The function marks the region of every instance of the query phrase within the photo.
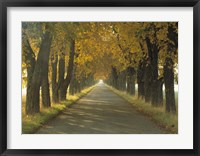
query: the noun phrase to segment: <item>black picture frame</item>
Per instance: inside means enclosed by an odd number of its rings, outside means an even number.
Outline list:
[[[144,156],[148,155],[167,156],[171,155],[178,156],[196,156],[200,155],[199,146],[200,115],[199,117],[200,107],[198,106],[199,100],[199,90],[200,86],[199,81],[200,71],[199,73],[200,59],[200,39],[199,41],[200,33],[200,4],[199,0],[1,0],[0,5],[0,18],[1,22],[0,29],[0,154],[3,155],[53,155],[66,155],[70,156],[89,155],[113,155],[120,156],[125,155],[138,156],[136,155]],[[193,71],[194,75],[193,84],[194,91],[193,98],[194,102],[193,117],[194,126],[193,131],[194,148],[190,150],[186,149],[181,150],[179,149],[163,149],[155,150],[157,149],[147,150],[136,149],[120,150],[102,149],[94,150],[90,149],[82,150],[79,149],[75,150],[59,150],[55,149],[47,150],[39,150],[7,149],[7,8],[10,7],[62,7],[64,6],[77,7],[81,7],[85,6],[90,7],[151,7],[193,7],[193,24],[194,30],[193,34],[194,40],[193,45],[194,49],[193,56]]]

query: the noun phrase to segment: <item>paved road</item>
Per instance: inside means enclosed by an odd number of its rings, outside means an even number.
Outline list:
[[[165,133],[156,125],[150,120],[146,117],[135,111],[133,107],[123,99],[111,91],[103,84],[100,84],[96,87],[89,93],[81,99],[75,104],[70,107],[72,108],[67,109],[57,117],[41,128],[37,133],[42,134],[154,134]]]

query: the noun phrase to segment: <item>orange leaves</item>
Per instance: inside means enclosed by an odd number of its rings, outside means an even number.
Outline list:
[[[164,60],[167,56],[166,51],[168,51],[167,46],[168,43],[175,45],[173,41],[168,39],[168,27],[171,26],[178,32],[177,22],[49,22],[48,25],[50,30],[53,35],[53,39],[51,47],[51,55],[59,54],[59,57],[64,57],[67,61],[70,48],[69,50],[69,45],[68,41],[74,38],[75,42],[75,51],[76,55],[75,60],[78,75],[91,73],[97,75],[103,75],[105,76],[109,74],[111,65],[112,66],[116,67],[118,71],[124,70],[129,66],[133,67],[137,67],[138,63],[147,53],[147,46],[145,40],[146,37],[149,37],[150,41],[158,46],[159,50],[159,64],[163,66]],[[29,39],[31,46],[34,52],[37,53],[40,47],[42,35],[42,31],[45,27],[46,23],[32,22],[34,23],[25,23],[23,31],[26,30],[27,35]],[[177,55],[173,55],[173,59],[177,62]],[[67,55],[62,55],[64,53]]]

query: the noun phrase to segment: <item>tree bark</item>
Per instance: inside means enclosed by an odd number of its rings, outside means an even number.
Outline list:
[[[43,69],[44,61],[44,57],[45,53],[48,53],[51,45],[51,36],[49,31],[45,31],[38,55],[38,57],[35,66],[32,78],[31,86],[30,91],[30,95],[28,103],[29,109],[27,110],[27,114],[34,114],[39,112],[40,110],[40,88],[43,78],[43,73],[44,67]]]
[[[174,88],[174,72],[173,67],[174,69],[174,63],[172,58],[172,54],[176,54],[176,52],[178,48],[178,34],[174,27],[171,25],[169,25],[168,28],[168,39],[169,39],[174,42],[168,42],[168,49],[167,54],[168,54],[166,58],[165,57],[164,74],[165,91],[166,97],[166,111],[169,112],[176,113],[175,95]],[[177,26],[178,28],[178,24],[177,22]]]
[[[164,80],[165,86],[166,102],[166,111],[169,112],[175,113],[176,111],[175,99],[174,86],[174,77],[173,66],[173,62],[171,58],[166,58],[166,60],[164,68]]]
[[[148,60],[145,68],[144,80],[144,84],[145,98],[145,102],[150,103],[151,101],[151,91],[152,85],[151,87],[152,83],[152,82],[151,78],[152,80],[151,76],[151,67],[149,63],[149,62]]]
[[[118,82],[119,90],[124,91],[126,90],[126,71],[123,71],[119,73]]]
[[[70,83],[69,91],[70,95],[74,95],[75,93],[75,82],[74,78],[75,80],[75,75],[73,73],[72,79]]]
[[[26,114],[31,114],[31,112],[33,112],[34,107],[32,102],[31,102],[32,100],[31,93],[32,79],[34,71],[35,65],[35,55],[31,47],[27,38],[25,38],[24,40],[25,49],[22,50],[25,52],[25,61],[27,68],[27,83],[26,100]]]
[[[138,90],[138,98],[139,98],[143,99],[145,96],[145,89],[144,86],[145,88],[144,83],[145,67],[146,63],[143,59],[142,61],[140,61],[137,72],[137,76]]]
[[[59,98],[58,89],[57,76],[58,72],[57,68],[58,60],[58,52],[57,54],[56,52],[52,58],[51,62],[52,68],[52,101],[55,103],[59,103]]]
[[[158,84],[158,53],[159,51],[157,46],[156,43],[153,43],[153,45],[148,37],[147,36],[146,40],[148,52],[149,62],[150,60],[151,72],[151,82],[152,80],[151,89],[151,104],[154,106],[158,106],[158,87],[159,89]]]
[[[158,106],[158,51],[156,47],[156,51],[154,48],[153,54],[153,58],[151,63],[152,79],[152,95],[151,102],[153,106]]]
[[[47,72],[47,76],[44,77],[42,81],[42,106],[45,108],[47,108],[51,106],[50,94],[49,85],[48,74]],[[46,75],[45,72],[44,74]]]
[[[70,45],[70,53],[68,65],[66,78],[64,80],[61,86],[60,87],[60,99],[61,101],[66,100],[66,96],[68,87],[70,83],[72,76],[74,63],[75,47],[75,40],[71,39],[69,43]]]
[[[63,92],[62,86],[60,85],[62,85],[64,81],[65,67],[65,58],[60,57],[59,62],[59,75],[58,86],[59,100],[62,100],[62,97],[65,96],[65,92]]]
[[[135,69],[132,67],[128,67],[127,70],[127,92],[131,95],[135,95]]]
[[[163,106],[163,86],[164,80],[162,76],[158,81],[158,86],[157,84],[158,88],[157,87],[158,91],[157,89],[158,94],[158,106]]]
[[[61,100],[62,102],[63,96],[65,96],[66,92],[64,91],[63,90],[62,85],[64,81],[65,71],[65,54],[66,56],[65,45],[66,44],[65,41],[63,47],[59,56],[59,68],[58,83],[58,88],[59,100]]]
[[[50,92],[49,83],[48,72],[49,74],[49,60],[50,50],[51,46],[52,38],[53,37],[49,36],[48,41],[46,43],[44,51],[43,60],[43,67],[42,65],[43,70],[42,91],[42,103],[43,107],[47,108],[51,106]]]
[[[117,89],[118,89],[118,76],[117,71],[115,67],[112,67],[112,86]]]

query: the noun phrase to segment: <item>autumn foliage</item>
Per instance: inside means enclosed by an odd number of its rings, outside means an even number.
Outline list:
[[[52,102],[57,103],[66,99],[67,91],[73,95],[85,88],[95,84],[98,80],[103,79],[107,84],[112,86],[121,91],[125,91],[131,95],[136,95],[135,83],[138,87],[138,98],[143,99],[155,107],[161,107],[165,106],[167,112],[176,112],[174,89],[174,82],[178,83],[178,72],[177,68],[178,64],[178,23],[174,22],[22,22],[22,51],[23,57],[22,70],[23,86],[27,88],[26,97],[26,114],[33,114],[40,111],[40,101],[42,100],[43,107],[51,107]],[[165,88],[165,98],[162,89],[164,84]],[[164,104],[163,99],[166,99]]]

